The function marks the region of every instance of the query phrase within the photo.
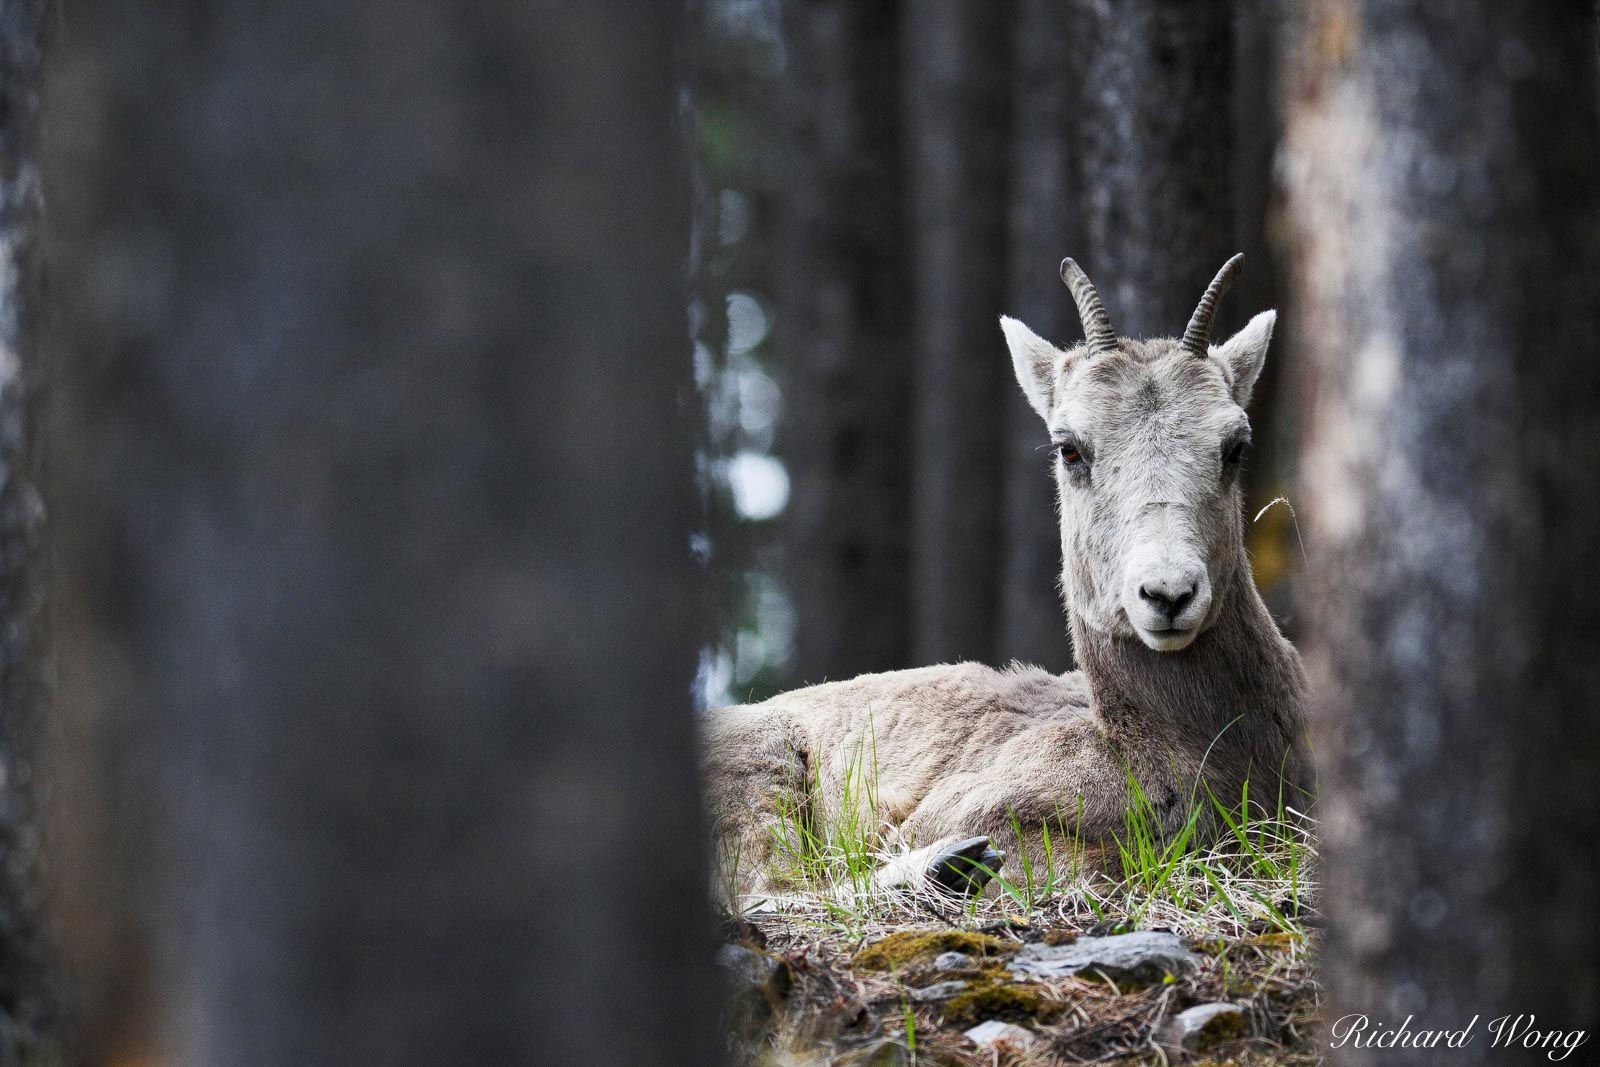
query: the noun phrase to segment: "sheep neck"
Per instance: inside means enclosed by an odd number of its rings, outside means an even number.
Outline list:
[[[1301,725],[1306,686],[1298,654],[1279,632],[1245,568],[1225,593],[1225,602],[1216,622],[1184,649],[1176,652],[1155,652],[1133,637],[1118,637],[1091,629],[1075,611],[1070,613],[1071,632],[1078,661],[1090,685],[1093,708],[1111,740],[1128,750],[1150,751],[1152,742],[1176,752],[1183,763],[1196,767],[1204,758],[1209,779],[1220,776],[1231,790],[1261,762],[1282,763],[1291,781],[1302,782],[1305,766]]]

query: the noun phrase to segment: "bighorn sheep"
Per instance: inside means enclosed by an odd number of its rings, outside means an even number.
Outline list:
[[[1181,339],[1119,339],[1092,283],[1071,258],[1060,267],[1084,325],[1085,342],[1061,351],[1009,316],[1001,324],[1021,387],[1048,429],[1059,499],[1064,589],[1072,640],[1082,671],[1059,675],[1016,664],[1002,671],[969,662],[876,674],[796,690],[755,705],[722,708],[709,713],[704,760],[710,806],[742,890],[763,892],[778,836],[793,830],[796,813],[827,811],[844,794],[877,832],[922,846],[879,873],[882,884],[924,877],[948,886],[954,857],[998,859],[989,843],[1041,859],[1040,825],[1062,823],[1093,851],[1123,830],[1133,774],[1166,832],[1183,826],[1200,782],[1236,804],[1247,778],[1251,795],[1275,803],[1282,787],[1304,787],[1309,767],[1303,744],[1304,677],[1297,651],[1281,635],[1255,587],[1245,552],[1239,467],[1251,431],[1244,411],[1264,361],[1276,313],[1262,312],[1223,345],[1208,344],[1214,308],[1243,261],[1234,255],[1207,288]],[[876,783],[870,791],[858,780],[868,760]]]

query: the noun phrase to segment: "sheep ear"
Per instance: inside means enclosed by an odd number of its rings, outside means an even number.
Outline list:
[[[1019,320],[1002,315],[1000,324],[1007,341],[1017,379],[1030,404],[1042,419],[1048,420],[1054,401],[1055,384],[1063,353],[1053,345],[1037,335]]]
[[[1222,363],[1231,385],[1234,400],[1241,407],[1247,407],[1255,384],[1262,369],[1275,324],[1276,311],[1270,310],[1259,314],[1224,344],[1211,347],[1209,355]]]

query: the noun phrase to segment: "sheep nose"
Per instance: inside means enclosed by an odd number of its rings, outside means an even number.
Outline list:
[[[1147,583],[1140,586],[1139,591],[1140,597],[1155,610],[1165,616],[1169,622],[1175,619],[1193,599],[1199,584],[1191,580],[1186,582],[1170,582],[1164,581]]]

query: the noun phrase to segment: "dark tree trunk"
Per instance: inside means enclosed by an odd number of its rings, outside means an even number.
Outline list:
[[[1361,1011],[1390,1026],[1460,1027],[1479,1014],[1478,1040],[1450,1054],[1451,1063],[1502,1062],[1482,1027],[1503,1013],[1536,1012],[1539,1026],[1594,1031],[1600,1023],[1599,804],[1592,777],[1600,758],[1600,663],[1592,644],[1600,622],[1600,572],[1593,553],[1600,506],[1593,479],[1600,465],[1600,190],[1590,5],[1323,1],[1307,10],[1296,34],[1297,72],[1287,131],[1297,233],[1298,338],[1309,363],[1304,395],[1311,416],[1303,456],[1312,565],[1305,599],[1324,795],[1330,1019]],[[1440,1063],[1435,1050],[1352,1052],[1348,1062]]]
[[[35,338],[42,291],[36,233],[40,211],[38,174],[34,158],[40,35],[45,8],[41,0],[0,5],[0,256],[4,261],[0,279],[0,1061],[44,1059],[40,1046],[56,1022],[42,939],[37,862],[38,832],[34,768],[37,733],[43,721],[40,655],[40,578],[37,555],[42,509],[36,485],[38,458],[34,440],[34,383],[38,373]]]
[[[1282,123],[1278,87],[1285,5],[1278,0],[1235,0],[1235,39],[1232,106],[1234,136],[1233,191],[1236,249],[1247,256],[1247,265],[1222,305],[1217,333],[1220,338],[1258,312],[1276,307],[1280,324],[1293,322],[1294,310],[1285,300],[1282,227],[1283,203],[1274,167]],[[1249,411],[1253,443],[1244,471],[1247,520],[1280,494],[1291,500],[1296,445],[1292,413],[1284,402],[1286,373],[1293,364],[1293,355],[1281,340],[1274,345],[1254,389]],[[1247,546],[1257,587],[1275,617],[1295,636],[1292,581],[1304,562],[1290,511],[1280,506],[1247,527]]]
[[[1277,92],[1283,32],[1282,4],[1277,0],[1234,0],[1234,61],[1231,73],[1232,187],[1235,250],[1245,252],[1249,269],[1242,271],[1221,308],[1233,310],[1228,322],[1241,324],[1260,311],[1276,307],[1282,310],[1282,288],[1277,259],[1279,241],[1274,240],[1282,208],[1273,171],[1282,123]],[[1271,394],[1287,360],[1269,357],[1253,392],[1252,431],[1258,442],[1267,434]],[[1218,339],[1227,336],[1219,314]]]
[[[1085,255],[1077,257],[1094,280],[1119,333],[1132,336],[1179,336],[1204,288],[1235,248],[1232,137],[1233,4],[1220,2],[1197,4],[1189,0],[1071,0],[1069,6],[1079,35],[1075,48],[1088,61],[1077,106]],[[1218,318],[1219,334],[1239,318],[1226,302]]]
[[[100,1053],[174,1063],[708,1063],[717,1061],[690,705],[698,623],[688,536],[696,514],[684,411],[688,369],[673,48],[680,12],[651,0],[473,9],[454,4],[212,3],[203,15],[114,0],[68,17],[49,81],[46,168],[60,313],[49,491],[62,587],[58,871]]]
[[[1081,333],[1070,296],[1056,269],[1063,256],[1081,254],[1074,195],[1076,173],[1069,140],[1080,93],[1075,77],[1079,68],[1070,13],[1054,0],[1020,0],[1016,28],[1007,312],[1058,344],[1069,344]],[[1060,671],[1070,667],[1072,659],[1060,591],[1061,549],[1053,478],[1046,430],[1017,387],[1004,385],[1004,494],[1001,574],[996,662],[1017,659]]]
[[[915,472],[912,539],[912,598],[915,658],[920,662],[993,658],[996,644],[1006,432],[1004,422],[1010,374],[997,317],[1005,310],[1008,142],[1013,24],[1009,0],[974,5],[960,0],[908,0],[904,12],[906,63],[904,82],[913,210],[913,329],[916,410],[911,465]]]
[[[911,319],[904,177],[897,96],[900,86],[900,4],[862,4],[852,0],[807,0],[785,5],[787,135],[778,275],[778,359],[784,374],[784,422],[781,446],[793,482],[786,522],[790,579],[797,612],[796,677],[812,682],[911,665],[910,524],[912,481],[910,391]]]
[[[1218,338],[1225,338],[1227,325],[1242,324],[1259,311],[1277,307],[1285,322],[1290,314],[1284,303],[1281,227],[1283,204],[1274,169],[1282,124],[1278,87],[1284,32],[1283,6],[1277,0],[1235,0],[1234,66],[1232,71],[1233,185],[1235,248],[1246,254],[1249,268],[1240,274],[1223,307],[1232,311],[1224,323],[1219,312]],[[1251,416],[1257,468],[1264,466],[1266,447],[1278,442],[1276,393],[1289,361],[1276,351],[1268,359],[1252,393]],[[1250,472],[1253,486],[1259,473],[1280,480],[1293,462],[1292,443],[1270,458],[1275,468]]]

